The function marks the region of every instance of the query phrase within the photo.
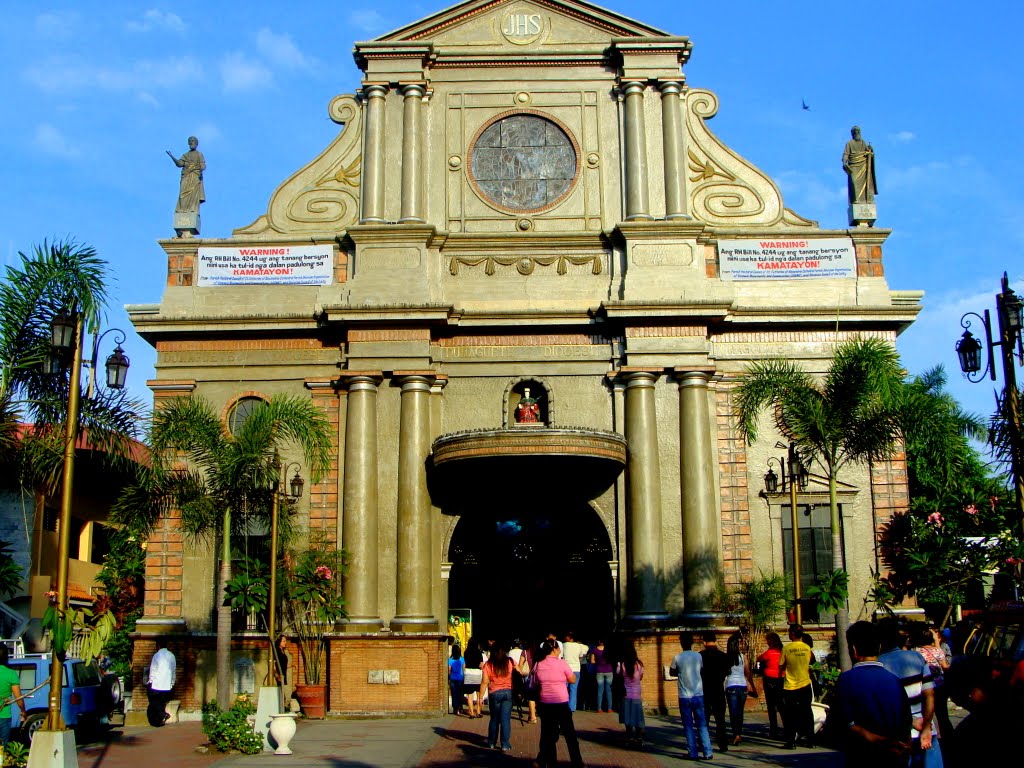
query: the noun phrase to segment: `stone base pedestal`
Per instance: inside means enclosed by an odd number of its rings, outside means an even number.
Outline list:
[[[874,203],[854,203],[849,206],[848,212],[849,222],[851,226],[872,226],[877,217],[876,206]]]
[[[41,729],[34,734],[32,741],[28,759],[27,768],[78,768],[77,750],[74,733],[70,730],[52,731]]]
[[[264,686],[259,689],[255,725],[255,731],[263,737],[263,752],[273,752],[276,746],[271,744],[268,738],[272,720],[272,716],[280,713],[280,688],[275,686]]]
[[[174,217],[174,227],[177,237],[181,238],[194,237],[198,236],[200,231],[200,215],[197,213],[185,213],[175,212]]]

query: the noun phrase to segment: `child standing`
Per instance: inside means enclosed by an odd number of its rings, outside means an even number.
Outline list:
[[[456,644],[452,648],[452,652],[451,656],[448,660],[448,675],[453,714],[458,715],[462,715],[463,690],[463,686],[465,667],[465,662],[462,655],[460,646]]]
[[[630,641],[623,649],[621,659],[616,668],[616,674],[620,675],[624,683],[625,691],[625,696],[619,716],[619,722],[625,725],[628,744],[633,747],[642,747],[645,720],[643,708],[641,682],[644,672],[643,664],[638,658],[634,645]]]

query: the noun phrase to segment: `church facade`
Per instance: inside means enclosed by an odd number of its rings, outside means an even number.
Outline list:
[[[571,629],[583,642],[631,631],[649,665],[667,664],[677,643],[656,641],[666,629],[724,623],[715,595],[755,575],[792,571],[792,518],[798,518],[802,584],[831,568],[826,482],[813,465],[793,516],[788,494],[765,491],[763,475],[784,450],[766,415],[759,442],[748,447],[737,430],[730,393],[751,360],[788,357],[815,374],[827,369],[835,344],[860,336],[894,340],[917,316],[921,293],[889,290],[881,256],[888,231],[864,225],[829,231],[787,209],[775,182],[711,133],[718,98],[685,80],[690,41],[577,0],[471,0],[354,48],[364,78],[358,93],[335,96],[328,113],[341,127],[335,141],[275,190],[265,213],[227,238],[179,237],[160,241],[169,265],[162,303],[129,307],[133,323],[158,352],[154,400],[202,395],[230,417],[255,399],[281,393],[306,396],[326,412],[335,431],[332,469],[299,504],[301,524],[326,530],[350,555],[344,586],[349,616],[329,637],[327,709],[338,713],[441,712],[446,706],[446,636],[469,620],[477,637],[523,639]],[[147,548],[147,601],[135,655],[141,672],[157,634],[171,633],[184,674],[178,694],[187,710],[211,698],[216,552],[183,539],[173,515],[164,520]],[[875,563],[875,528],[908,501],[902,457],[847,471],[840,478],[844,549],[855,616]],[[235,653],[264,664],[266,636],[238,635]],[[651,705],[674,702],[673,684],[644,686]]]

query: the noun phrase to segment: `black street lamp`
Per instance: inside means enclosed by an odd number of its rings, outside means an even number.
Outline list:
[[[1024,348],[1021,331],[1024,326],[1024,301],[1010,288],[1007,273],[1003,273],[1001,284],[1001,292],[995,296],[996,302],[999,339],[993,340],[990,313],[986,308],[982,316],[970,311],[961,317],[961,326],[966,330],[955,346],[962,372],[969,381],[977,383],[987,374],[992,381],[996,380],[994,348],[1000,347],[1005,388],[1000,402],[1005,409],[1011,457],[1011,470],[1014,481],[1017,514],[1022,536],[1024,531],[1024,456],[1022,452],[1019,392],[1017,387],[1014,357],[1024,365]],[[977,318],[982,324],[984,331],[984,345],[968,330],[972,324],[971,317]],[[987,362],[982,369],[981,353],[984,348],[987,352]]]
[[[802,623],[799,550],[799,541],[797,503],[797,490],[806,491],[809,483],[809,471],[801,459],[794,443],[790,443],[788,447],[788,457],[768,458],[768,472],[764,475],[765,493],[771,496],[779,492],[779,477],[772,468],[773,462],[778,464],[781,476],[781,494],[789,493],[791,512],[793,562],[794,574],[793,578],[796,622]],[[776,447],[787,448],[781,441]]]

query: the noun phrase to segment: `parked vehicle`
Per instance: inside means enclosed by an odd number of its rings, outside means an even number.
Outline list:
[[[63,663],[62,716],[67,726],[77,728],[102,726],[123,723],[123,691],[118,676],[104,674],[96,662],[68,657]],[[49,654],[31,654],[9,659],[8,666],[19,674],[21,691],[25,698],[26,715],[23,722],[18,707],[12,707],[12,732],[18,733],[20,739],[27,744],[38,729],[44,725],[47,717],[50,690],[49,681],[51,660]]]
[[[1008,678],[1016,664],[1024,660],[1024,607],[1019,604],[1000,606],[974,617],[976,623],[964,643],[963,656],[986,656],[992,660],[995,673]]]

